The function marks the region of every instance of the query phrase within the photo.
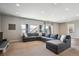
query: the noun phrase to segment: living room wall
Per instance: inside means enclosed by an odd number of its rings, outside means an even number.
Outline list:
[[[59,33],[60,35],[65,34],[67,34],[67,24],[65,23],[59,23]]]
[[[79,40],[79,20],[75,20],[75,21],[68,22],[65,24],[74,24],[74,32],[70,34],[72,37],[73,38],[78,38]]]
[[[7,38],[9,40],[21,40],[22,33],[21,30],[21,25],[24,24],[30,24],[34,25],[32,24],[37,25],[43,25],[44,24],[43,21],[30,20],[25,18],[23,18],[12,16],[7,15],[3,15],[1,16],[2,22],[2,27],[1,27],[4,34],[4,38]],[[8,30],[8,24],[16,24],[16,30]],[[55,24],[53,27],[55,27],[54,31],[53,29],[54,33],[56,33],[58,32],[56,25],[57,26],[57,23],[52,23]]]
[[[59,23],[53,23],[53,33],[55,34],[59,34]]]
[[[40,25],[38,24],[43,24],[43,22],[35,21],[22,18],[12,16],[8,16],[4,15],[2,17],[2,30],[4,33],[4,37],[8,39],[9,40],[18,40],[16,39],[20,40],[21,38],[21,34],[22,36],[21,31],[21,25],[24,24],[29,24],[27,23],[31,24]],[[8,24],[16,24],[16,30],[8,30]]]
[[[67,34],[71,35],[72,38],[78,38],[79,40],[79,20],[74,20],[76,21],[72,21],[59,24],[59,30],[60,32],[58,33],[63,34]],[[68,33],[68,24],[74,24],[74,32],[72,33]]]

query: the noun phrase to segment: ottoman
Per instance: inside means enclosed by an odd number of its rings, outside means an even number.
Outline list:
[[[63,51],[65,50],[65,43],[59,40],[49,40],[51,41],[47,41],[46,44],[46,48],[52,51],[57,54],[58,54]]]

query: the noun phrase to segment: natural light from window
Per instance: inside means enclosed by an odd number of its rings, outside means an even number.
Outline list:
[[[30,25],[30,31],[31,33],[38,32],[38,25]]]
[[[25,33],[26,31],[26,25],[23,25],[22,23],[21,27],[22,33]]]

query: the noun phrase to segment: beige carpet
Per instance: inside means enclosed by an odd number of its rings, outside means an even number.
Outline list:
[[[47,49],[46,48],[46,44],[43,42],[39,41],[25,42],[26,43],[22,42],[16,42],[10,43],[10,46],[8,48],[6,53],[5,54],[1,54],[1,55],[12,56],[79,56],[79,42],[78,44],[79,40],[74,41],[73,39],[72,43],[73,43],[71,48],[68,49],[57,55],[49,50]]]

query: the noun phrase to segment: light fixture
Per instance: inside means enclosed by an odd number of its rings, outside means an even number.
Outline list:
[[[18,14],[18,12],[15,13]]]
[[[55,19],[57,18],[52,18]]]
[[[46,11],[41,11],[42,14],[46,13],[44,12]]]
[[[15,5],[18,7],[21,5],[18,3]]]
[[[69,8],[65,8],[65,11],[69,11]]]
[[[79,16],[79,14],[76,14],[76,16]]]
[[[52,3],[55,5],[57,5],[57,3]]]
[[[66,19],[64,16],[63,19]]]

